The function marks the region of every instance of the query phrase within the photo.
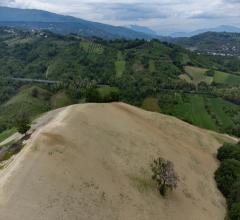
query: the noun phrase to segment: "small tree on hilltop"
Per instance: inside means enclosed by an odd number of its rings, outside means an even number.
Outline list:
[[[174,166],[172,162],[167,160],[165,160],[162,158],[157,158],[159,159],[155,159],[151,165],[152,173],[153,173],[152,178],[153,180],[157,182],[158,188],[161,195],[165,196],[167,192],[169,189],[172,190],[176,188],[177,186],[178,178],[174,170]]]
[[[26,135],[27,131],[31,128],[30,123],[30,121],[26,113],[21,113],[17,116],[16,121],[16,127],[19,133],[24,134]]]

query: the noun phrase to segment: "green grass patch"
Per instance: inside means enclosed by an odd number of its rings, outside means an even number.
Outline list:
[[[226,73],[224,72],[216,71],[215,75],[214,76],[214,82],[221,84],[225,84],[235,86],[240,84],[240,76],[235,75]]]
[[[205,83],[210,84],[213,82],[220,84],[235,85],[239,85],[240,83],[240,76],[235,75],[219,71],[215,71],[215,73],[213,77],[209,76],[206,75],[206,72],[208,69],[190,66],[186,66],[185,68],[185,72],[188,74],[182,75],[179,77],[189,82],[196,84],[196,85],[201,82],[207,82]],[[188,77],[184,76],[186,75],[190,76]]]
[[[156,112],[160,112],[160,108],[158,103],[158,99],[153,97],[148,97],[146,98],[145,98],[142,104],[142,108],[146,110]]]
[[[223,72],[217,71],[214,76],[214,82],[217,83],[222,84],[226,83],[227,80],[229,76],[229,74]]]
[[[14,123],[14,120],[20,112],[22,112],[27,113],[31,121],[37,117],[37,116],[49,110],[50,110],[49,99],[51,94],[47,91],[36,86],[32,87],[26,87],[22,88],[20,92],[9,100],[8,102],[1,106],[0,107],[0,121],[3,122],[7,123],[9,127],[13,127]],[[37,90],[36,95],[34,91],[34,90]]]
[[[115,63],[116,75],[117,77],[121,77],[125,70],[126,62],[123,57],[122,53],[119,51],[117,57],[117,59]]]
[[[0,142],[2,142],[8,138],[12,135],[17,132],[16,128],[11,128],[13,129],[9,129],[1,133],[0,134]]]

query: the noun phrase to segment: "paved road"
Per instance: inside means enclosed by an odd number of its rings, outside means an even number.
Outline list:
[[[43,84],[56,84],[60,81],[47,80],[39,79],[23,78],[6,78],[8,79],[17,81],[28,82],[45,83]]]

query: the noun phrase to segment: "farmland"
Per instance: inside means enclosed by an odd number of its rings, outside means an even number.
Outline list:
[[[219,71],[215,71],[214,75],[212,76],[207,76],[206,71],[207,73],[208,69],[204,68],[190,66],[186,66],[185,68],[185,72],[187,73],[180,75],[181,79],[183,79],[196,85],[197,85],[201,82],[204,82],[208,84],[215,83],[220,84],[224,84],[233,86],[238,85],[240,84],[240,76],[223,72]]]

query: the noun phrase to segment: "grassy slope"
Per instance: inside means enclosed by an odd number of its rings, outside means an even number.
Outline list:
[[[214,82],[224,84],[235,85],[239,85],[240,83],[240,77],[235,75],[230,74],[218,71],[217,71],[215,75],[214,76]]]
[[[33,119],[40,114],[49,110],[49,101],[47,100],[50,95],[46,90],[40,88],[35,86],[36,87],[28,87],[22,88],[20,92],[6,103],[0,107],[0,120],[8,121],[9,122],[13,124],[14,124],[14,119],[19,113],[20,112],[24,112],[28,114],[31,119]],[[32,92],[34,88],[37,89],[38,93],[37,97],[32,97]]]
[[[5,131],[1,133],[0,134],[0,142],[4,141],[6,139],[12,135],[16,132],[16,129],[15,128],[11,128],[11,129]]]

